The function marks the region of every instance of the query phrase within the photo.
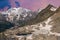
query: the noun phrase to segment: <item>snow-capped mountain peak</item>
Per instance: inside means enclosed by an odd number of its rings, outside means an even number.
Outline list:
[[[11,22],[15,22],[14,23],[18,21],[26,21],[31,19],[35,17],[37,15],[34,15],[38,13],[35,13],[30,10],[25,8],[20,7],[18,8],[12,8],[4,12],[1,13],[6,16],[6,20]]]

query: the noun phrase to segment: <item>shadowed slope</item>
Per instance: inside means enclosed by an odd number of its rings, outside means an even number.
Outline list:
[[[0,14],[0,32],[6,31],[5,30],[10,28],[14,26],[15,25],[11,23],[7,21],[6,22],[6,18]]]

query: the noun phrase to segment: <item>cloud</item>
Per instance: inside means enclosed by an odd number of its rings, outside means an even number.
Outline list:
[[[33,11],[38,9],[41,8],[39,9],[43,9],[49,4],[51,4],[55,6],[60,6],[60,0],[18,0],[21,2],[21,6],[29,9],[33,10]]]
[[[21,4],[21,6],[32,10],[34,11],[39,9],[40,7],[41,9],[44,8],[47,4],[47,0],[20,0]]]
[[[20,7],[20,3],[17,1],[15,1],[16,7]]]

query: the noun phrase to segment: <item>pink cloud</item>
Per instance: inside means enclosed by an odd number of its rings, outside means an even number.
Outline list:
[[[59,6],[60,4],[60,0],[18,0],[21,2],[21,6],[32,10],[34,11],[40,8],[41,9],[45,8],[48,4],[53,4],[51,5]]]
[[[40,8],[41,9],[45,8],[48,4],[51,4],[55,6],[60,6],[60,0],[17,0],[17,1],[19,1],[19,3],[20,3],[21,7],[28,8],[28,9],[31,9],[32,11],[38,10]],[[16,5],[15,5],[14,0],[10,0],[11,2],[12,7],[15,7]],[[15,0],[16,1],[16,0]]]
[[[43,1],[45,0],[20,0],[21,4],[21,6],[29,9],[33,10],[33,11],[38,9],[41,8],[42,9],[43,8],[47,5],[46,1],[47,3],[47,0]]]
[[[15,1],[14,0],[10,0],[12,8],[13,7],[17,6],[15,5]]]

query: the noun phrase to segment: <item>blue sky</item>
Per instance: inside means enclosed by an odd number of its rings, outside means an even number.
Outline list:
[[[3,9],[5,7],[11,8],[11,4],[10,4],[9,0],[1,0],[3,1],[0,0],[0,9]]]
[[[12,3],[8,1],[10,0],[0,0],[0,9],[5,9],[3,8],[8,7],[8,9],[12,7],[11,4]],[[21,6],[20,5],[18,1],[15,1],[16,8],[17,7]]]

